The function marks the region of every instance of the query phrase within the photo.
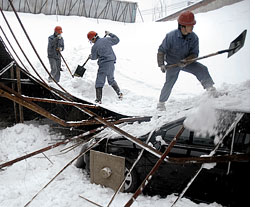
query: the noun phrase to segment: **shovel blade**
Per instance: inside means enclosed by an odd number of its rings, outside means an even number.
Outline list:
[[[244,44],[246,36],[247,30],[244,30],[237,38],[230,43],[229,51],[228,54],[228,58],[234,54],[242,48]]]
[[[74,74],[74,76],[80,77],[84,77],[83,76],[86,70],[83,66],[78,65],[78,66]]]

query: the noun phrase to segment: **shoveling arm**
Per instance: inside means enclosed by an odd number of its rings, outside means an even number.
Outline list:
[[[207,58],[213,56],[225,53],[228,53],[228,58],[234,54],[242,48],[244,44],[246,36],[247,30],[244,30],[237,38],[230,43],[230,45],[229,49],[222,50],[211,54],[200,57],[194,58],[187,60],[187,64],[188,62],[189,64],[195,61]],[[170,69],[174,67],[177,67],[179,63],[175,63],[177,64],[168,65],[167,64],[166,69]]]
[[[220,54],[222,54],[226,52],[227,52],[231,51],[228,49],[227,50],[223,50],[213,53],[200,57],[188,59],[187,58],[185,62],[186,66],[188,64],[190,64],[198,60],[204,59],[206,58]],[[168,65],[167,64],[166,69],[170,69],[174,67],[181,66],[179,65],[183,63],[181,62],[178,63],[170,65]]]

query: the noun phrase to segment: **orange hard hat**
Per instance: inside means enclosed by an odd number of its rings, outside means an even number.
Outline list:
[[[187,26],[192,26],[196,24],[196,21],[194,15],[191,11],[186,11],[182,12],[178,18],[178,20],[177,20],[180,25]]]
[[[54,30],[56,32],[59,34],[64,33],[62,31],[62,27],[60,26],[56,26]]]
[[[87,37],[90,41],[95,37],[97,37],[97,33],[94,31],[90,31],[87,35]]]

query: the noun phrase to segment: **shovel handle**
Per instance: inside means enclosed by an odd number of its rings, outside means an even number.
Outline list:
[[[68,70],[72,77],[73,79],[74,77],[69,67],[62,54],[61,55],[61,51],[58,51],[66,66]]]
[[[84,67],[86,63],[87,63],[90,58],[90,56],[88,56],[88,57],[82,66],[83,67]],[[105,33],[104,37],[108,36],[106,35]]]
[[[226,53],[236,49],[238,47],[234,47],[236,48],[222,50],[214,53],[211,53],[211,54],[196,58],[192,58],[194,59],[187,60],[187,63],[189,63],[193,62],[197,60],[203,59],[213,56],[220,54]]]
[[[236,39],[231,42],[229,49],[222,50],[208,55],[192,59],[188,60],[187,61],[188,65],[189,64],[195,61],[206,58],[220,54],[222,54],[228,52],[228,57],[232,56],[234,54],[243,47],[245,41],[247,30],[244,30]],[[167,65],[166,64],[166,69],[170,69],[179,65],[179,63],[175,63],[177,64]]]
[[[82,66],[83,67],[84,67],[86,63],[87,63],[90,58],[90,56],[88,56],[88,57]]]
[[[228,50],[224,50],[209,54],[204,56],[191,59],[187,60],[186,63],[189,64],[198,60],[204,59],[209,57],[213,56],[227,52],[229,52],[229,48]],[[166,69],[170,69],[174,67],[176,67],[180,64],[178,63],[170,65],[166,65]]]
[[[229,52],[237,48],[232,48],[234,49],[229,49],[218,51],[218,54],[222,54],[226,52]]]
[[[87,63],[90,58],[90,56],[88,56],[88,57],[82,66],[83,67],[84,67],[86,63]],[[105,33],[104,38],[107,36]]]

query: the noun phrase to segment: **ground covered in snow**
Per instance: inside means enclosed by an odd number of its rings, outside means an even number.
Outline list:
[[[215,108],[221,108],[245,111],[250,111],[250,0],[245,0],[238,3],[213,11],[196,15],[197,24],[194,29],[200,39],[200,56],[205,55],[228,48],[230,43],[245,29],[247,29],[247,35],[244,47],[228,59],[226,54],[220,55],[200,61],[207,66],[218,90],[229,94],[216,98],[209,98],[198,81],[190,74],[181,72],[170,98],[166,104],[167,113],[160,113],[156,110],[156,106],[165,75],[159,71],[156,61],[156,55],[158,47],[167,33],[177,27],[176,21],[159,23],[149,22],[129,24],[104,20],[87,19],[82,17],[70,17],[58,16],[58,23],[55,16],[19,14],[22,21],[35,47],[49,70],[49,64],[47,58],[47,37],[53,33],[53,29],[57,24],[63,27],[63,37],[65,41],[65,49],[62,53],[73,73],[78,65],[82,65],[90,53],[91,46],[87,39],[86,34],[91,30],[95,30],[102,37],[106,29],[114,33],[120,38],[120,43],[114,47],[117,58],[115,77],[124,95],[124,99],[120,102],[111,87],[106,84],[103,91],[103,102],[102,106],[125,115],[152,116],[152,122],[140,125],[135,123],[132,129],[127,129],[131,134],[136,136],[154,129],[167,122],[183,116],[193,116],[194,112],[202,118],[209,117]],[[62,150],[73,144],[70,143],[42,154],[33,157],[0,171],[0,206],[23,206],[64,167],[69,162],[78,154],[79,148],[63,154]],[[81,195],[101,205],[106,206],[114,192],[109,189],[90,183],[87,174],[71,164],[46,188],[37,197],[29,206],[94,206],[78,196]],[[47,146],[60,139],[64,135],[54,133],[49,126],[38,122],[27,122],[0,130],[0,164]],[[70,94],[94,103],[95,95],[95,89],[94,85],[97,69],[97,61],[89,61],[86,65],[87,70],[82,78],[72,78],[64,64],[60,83]],[[12,12],[4,12],[26,53],[42,77],[47,80],[48,76],[37,58],[34,54],[15,17]],[[133,206],[137,207],[168,206],[177,198],[173,194],[165,198],[140,196]],[[196,204],[184,198],[178,203],[178,207],[218,207],[220,204]],[[132,194],[120,193],[111,206],[123,206]],[[11,37],[5,24],[0,23],[4,30]],[[193,106],[193,110],[182,111]],[[17,48],[12,38],[10,39],[16,49]],[[199,122],[200,127],[206,122]],[[28,67],[28,63],[22,58]],[[211,123],[207,125],[209,130]],[[57,87],[53,82],[52,86]]]

